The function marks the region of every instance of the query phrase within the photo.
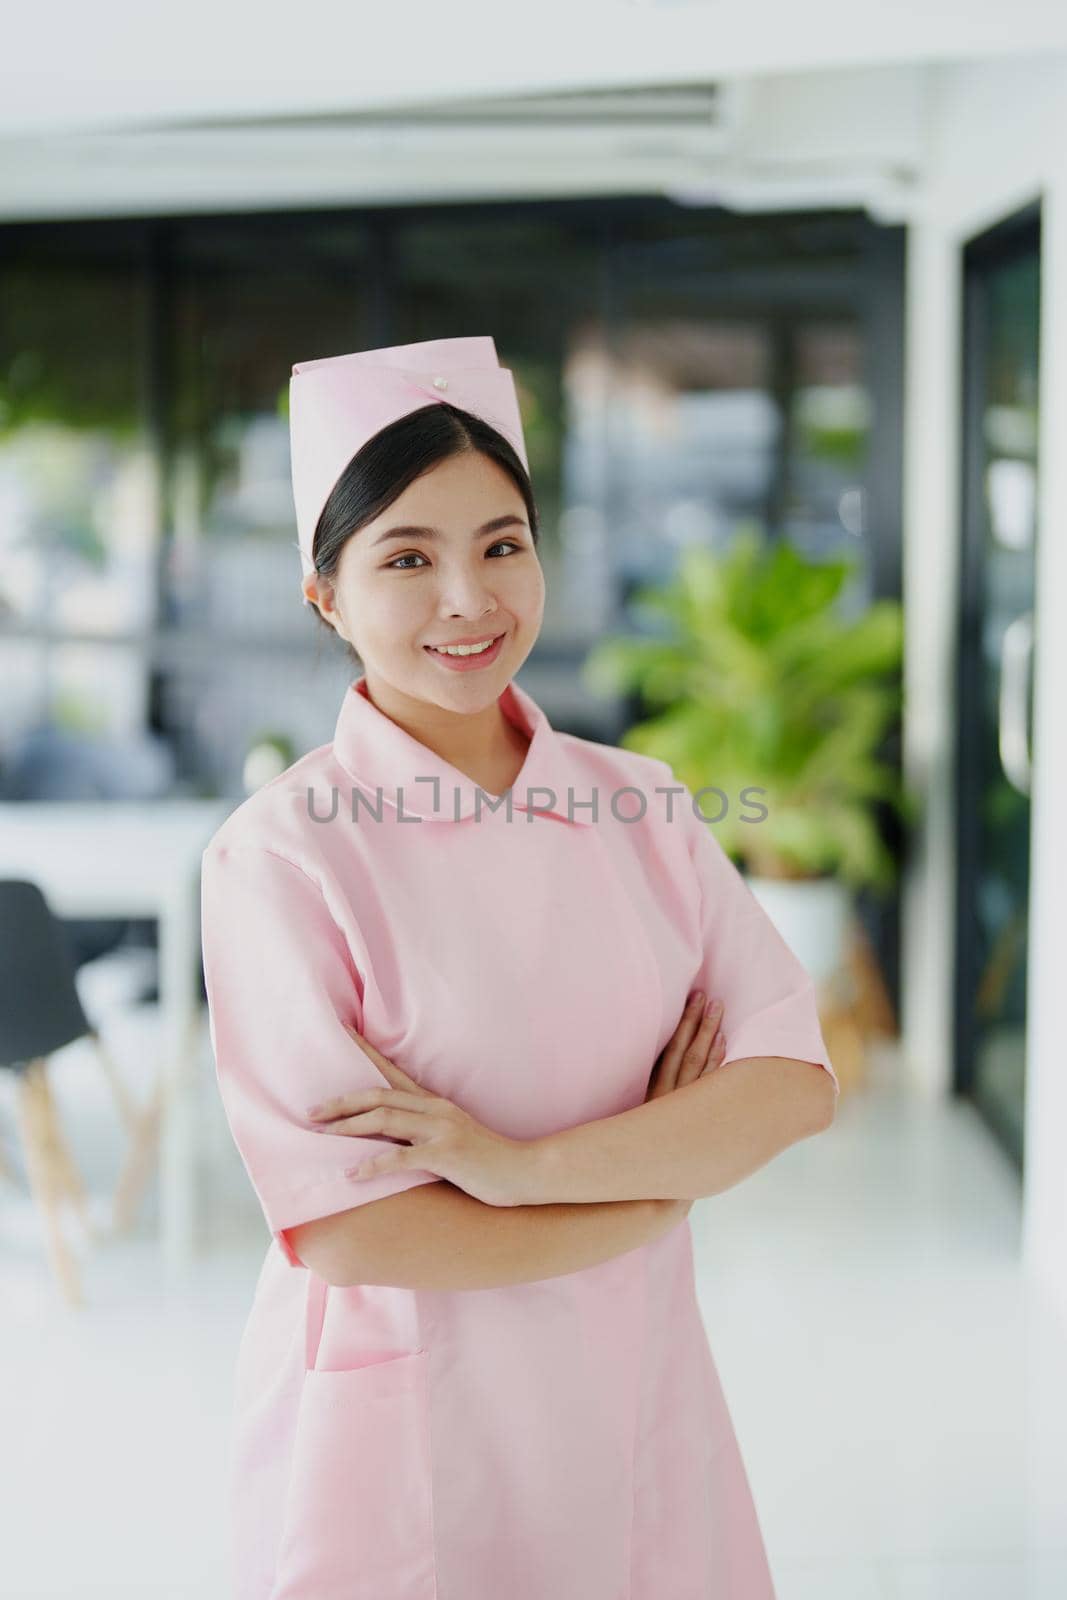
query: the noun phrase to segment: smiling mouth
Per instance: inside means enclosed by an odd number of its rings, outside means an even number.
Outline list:
[[[484,636],[476,641],[458,641],[449,646],[441,646],[425,645],[424,649],[440,654],[450,655],[455,658],[465,655],[474,655],[485,653],[490,649],[504,636],[503,631],[500,635]]]

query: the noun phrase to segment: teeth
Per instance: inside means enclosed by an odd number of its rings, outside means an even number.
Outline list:
[[[443,653],[456,656],[464,656],[482,653],[492,646],[497,641],[491,640],[482,644],[467,646],[439,647],[430,647],[436,649],[437,653]]]

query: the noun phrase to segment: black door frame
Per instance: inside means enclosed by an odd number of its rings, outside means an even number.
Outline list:
[[[1041,248],[1042,196],[1038,197],[964,242],[960,255],[961,331],[960,407],[961,425],[959,547],[959,605],[957,622],[955,683],[957,714],[955,810],[956,833],[953,1092],[958,1096],[970,1096],[975,1085],[978,1030],[973,1012],[973,998],[979,953],[974,898],[980,864],[981,839],[977,809],[965,800],[981,782],[981,678],[974,666],[982,657],[985,490],[981,422],[986,373],[981,333],[986,313],[986,272],[1020,254]],[[1012,1141],[1001,1136],[1000,1145],[1021,1173],[1022,1161]]]

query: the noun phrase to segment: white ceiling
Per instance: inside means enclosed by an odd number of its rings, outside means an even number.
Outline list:
[[[303,115],[474,94],[725,78],[855,64],[932,61],[1067,48],[1067,7],[1057,0],[787,0],[574,0],[304,0],[298,5],[246,0],[187,0],[162,6],[139,0],[94,0],[58,6],[8,0],[0,61],[0,129],[11,133],[266,115]]]
[[[57,11],[21,0],[7,22],[0,66],[0,219],[110,215],[507,196],[651,191],[739,206],[866,204],[889,220],[906,216],[922,160],[927,100],[941,63],[985,56],[1067,51],[1067,6],[1060,0],[891,0],[749,0],[742,8],[719,0],[468,0],[303,0],[299,7],[197,0],[157,8],[139,0],[96,0]],[[593,115],[580,104],[516,125],[507,113],[523,95],[554,96],[693,84],[691,99],[649,110],[639,94],[623,119]]]
[[[908,215],[920,175],[930,68],[907,66],[785,75],[648,94],[556,96],[539,99],[469,100],[428,110],[373,111],[338,117],[270,119],[14,136],[0,141],[0,218],[23,220],[498,198],[664,193],[689,203],[765,209],[834,205],[865,206],[888,222]]]

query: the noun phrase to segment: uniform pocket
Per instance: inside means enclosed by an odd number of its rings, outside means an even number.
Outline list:
[[[428,1350],[421,1350],[345,1370],[306,1370],[294,1438],[290,1479],[271,1600],[433,1600],[436,1594],[428,1404]]]

